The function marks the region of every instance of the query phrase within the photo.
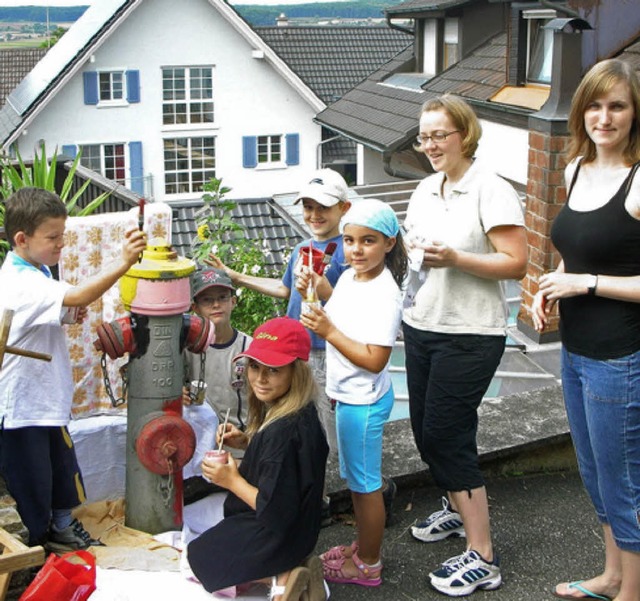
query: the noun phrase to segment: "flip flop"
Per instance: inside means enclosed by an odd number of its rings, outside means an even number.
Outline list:
[[[580,596],[558,593],[557,590],[553,590],[553,595],[558,598],[571,600],[590,599],[598,599],[604,601],[611,601],[611,598],[607,596],[598,594],[591,591],[580,585],[584,580],[572,582],[566,585],[567,590],[574,589],[584,594]]]

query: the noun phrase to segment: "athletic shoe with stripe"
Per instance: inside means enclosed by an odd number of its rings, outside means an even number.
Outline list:
[[[466,537],[466,535],[460,514],[452,510],[449,502],[446,497],[442,497],[442,510],[432,513],[429,517],[422,521],[411,527],[412,534],[415,538],[424,542],[436,542],[449,537]]]
[[[436,570],[429,575],[431,584],[436,590],[447,595],[456,597],[469,595],[478,589],[489,590],[497,589],[502,583],[498,557],[495,556],[493,562],[487,562],[475,551],[470,549],[461,555],[453,557],[445,562]]]

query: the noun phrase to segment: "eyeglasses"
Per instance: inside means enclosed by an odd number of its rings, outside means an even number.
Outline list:
[[[232,293],[226,293],[215,296],[209,296],[197,298],[195,300],[197,304],[207,307],[212,307],[217,303],[222,304],[228,301],[232,298]]]
[[[449,136],[455,133],[462,133],[458,130],[453,130],[455,131],[447,132],[437,131],[430,135],[423,134],[419,134],[416,138],[417,143],[423,145],[430,140],[436,143],[441,143],[447,140],[448,136]]]

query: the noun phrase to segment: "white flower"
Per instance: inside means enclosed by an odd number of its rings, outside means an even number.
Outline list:
[[[258,265],[254,265],[251,269],[251,274],[254,275],[254,276],[259,274],[261,270],[261,267]]]

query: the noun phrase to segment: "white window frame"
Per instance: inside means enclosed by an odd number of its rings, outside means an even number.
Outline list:
[[[163,128],[172,129],[197,128],[208,128],[215,125],[215,106],[214,95],[215,85],[214,78],[215,70],[213,65],[202,65],[184,66],[165,66],[161,67],[162,79],[162,122]],[[176,88],[175,84],[180,78],[175,75],[182,70],[183,73],[184,89]],[[179,115],[184,115],[184,121],[179,121]],[[169,122],[165,121],[167,116],[173,117]],[[204,85],[199,86],[193,85],[197,81]],[[166,87],[171,81],[174,85],[170,87]],[[164,110],[174,108],[167,114]],[[205,85],[207,81],[211,82],[209,86]],[[166,98],[169,93],[172,97]],[[209,108],[202,105],[211,105]],[[209,115],[211,120],[206,120]],[[209,71],[203,74],[202,71]],[[197,116],[201,120],[196,120]]]
[[[109,143],[92,143],[78,144],[78,147],[82,154],[80,161],[82,165],[99,173],[105,177],[122,185],[126,185],[127,175],[129,172],[129,166],[127,152],[127,144],[123,142],[111,142]],[[111,161],[116,161],[119,156],[123,159],[123,166],[109,165]],[[89,157],[87,153],[88,148],[97,148],[100,156],[93,154]],[[110,147],[116,148],[121,146],[121,153],[107,153]],[[123,177],[116,177],[116,173],[119,169],[123,171]],[[96,159],[99,161],[96,166]]]
[[[257,135],[256,138],[257,149],[256,147],[257,168],[268,168],[281,167],[286,165],[285,161],[286,143],[284,134],[269,134],[267,135]]]
[[[97,72],[98,100],[98,107],[127,105],[127,78],[125,69],[110,69]],[[114,76],[119,76],[121,82],[114,82]],[[103,97],[103,89],[108,90],[107,97]],[[109,79],[105,83],[105,78]],[[119,93],[120,97],[117,97]]]
[[[544,30],[541,28],[548,23],[551,19],[556,18],[556,11],[549,9],[533,9],[523,11],[523,17],[527,23],[527,34],[526,79],[528,83],[532,83],[544,85],[550,85],[551,81],[551,76],[553,53],[553,31],[548,29]],[[532,75],[533,61],[534,57],[532,56],[535,51],[542,52],[541,60],[536,68],[536,73]],[[536,30],[543,37],[536,40],[533,39]]]
[[[164,192],[167,196],[197,194],[202,193],[202,185],[216,175],[216,137],[210,135],[168,137],[163,140]],[[213,156],[198,158],[195,153],[199,149],[211,149]],[[168,149],[167,145],[174,143],[174,149]],[[174,156],[167,157],[168,152],[172,152]],[[181,153],[180,148],[184,156],[179,156]],[[194,144],[199,143],[194,149]],[[212,143],[207,145],[208,140]]]

